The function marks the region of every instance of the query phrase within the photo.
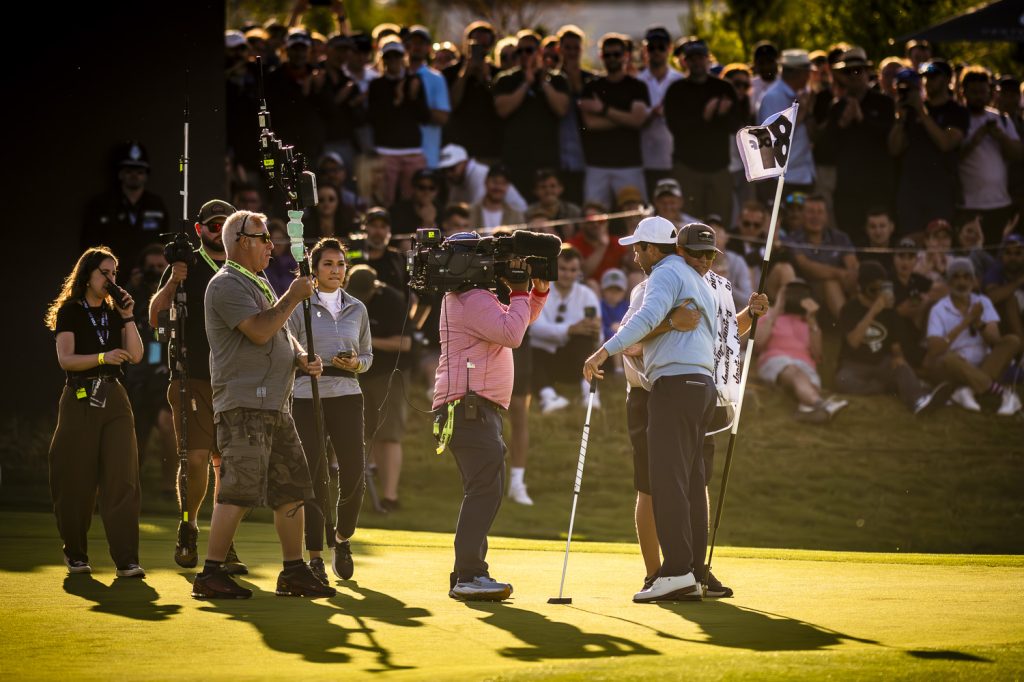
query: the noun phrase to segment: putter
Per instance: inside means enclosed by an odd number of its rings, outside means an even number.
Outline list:
[[[548,598],[548,604],[572,604],[572,598],[563,596],[564,585],[577,505],[582,479],[589,437],[590,423],[594,398],[597,390],[597,379],[595,376],[591,381],[587,409],[573,491],[573,501],[571,511],[568,534],[558,597]]]

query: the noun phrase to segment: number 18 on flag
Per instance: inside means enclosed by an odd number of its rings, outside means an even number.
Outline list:
[[[747,181],[751,182],[778,177],[784,175],[790,154],[794,128],[797,118],[798,104],[794,103],[791,107],[768,118],[762,125],[745,127],[736,132],[736,141],[743,164]]]

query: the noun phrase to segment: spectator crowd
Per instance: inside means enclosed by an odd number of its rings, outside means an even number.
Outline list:
[[[719,63],[709,42],[654,26],[638,37],[612,33],[597,38],[569,24],[546,36],[527,28],[505,37],[484,20],[467,25],[459,41],[440,40],[424,27],[380,24],[369,33],[352,32],[343,4],[334,3],[336,32],[328,36],[303,28],[301,3],[286,22],[248,23],[225,32],[228,200],[235,208],[268,213],[276,246],[266,277],[280,294],[295,276],[279,199],[266,190],[259,173],[257,56],[262,57],[266,99],[278,136],[303,154],[316,174],[320,201],[304,217],[307,238],[336,237],[347,246],[350,260],[373,271],[359,286],[378,292],[371,322],[390,338],[406,331],[416,339],[404,369],[431,377],[438,353],[438,301],[411,294],[402,254],[417,227],[439,227],[447,236],[469,230],[530,229],[557,234],[565,242],[550,300],[518,352],[512,416],[525,405],[514,396],[536,394],[542,414],[569,406],[566,386],[579,383],[582,361],[615,331],[643,274],[617,238],[630,233],[643,215],[661,215],[680,227],[698,220],[715,228],[719,251],[712,270],[731,281],[738,310],[759,284],[775,183],[748,184],[734,141],[736,131],[799,103],[765,291],[774,305],[757,331],[756,377],[793,395],[796,419],[824,424],[848,403],[825,388],[847,396],[892,393],[915,414],[938,396],[970,411],[1018,412],[1024,291],[1024,237],[1017,219],[1024,200],[1024,119],[1020,78],[941,59],[925,41],[911,41],[902,55],[869,55],[860,47],[842,43],[811,50],[756,44],[749,63]],[[152,244],[167,229],[164,202],[145,189],[149,164],[142,144],[124,148],[116,187],[87,209],[84,245],[109,244],[137,301],[148,300],[166,263]],[[153,392],[165,359],[155,347],[132,382],[138,396]],[[156,404],[136,411],[138,428],[159,428],[172,451],[170,419]],[[388,423],[389,443],[371,445],[382,461],[399,461],[403,424]],[[839,349],[835,375],[823,377],[822,352],[831,337]],[[596,38],[600,63],[587,63],[586,44]],[[382,387],[392,362],[373,364]],[[521,382],[518,373],[532,363],[533,381]],[[397,473],[384,496],[397,501]]]

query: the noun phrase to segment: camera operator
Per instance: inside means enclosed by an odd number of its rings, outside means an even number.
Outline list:
[[[236,208],[222,200],[214,199],[204,204],[199,211],[195,228],[201,242],[191,269],[185,262],[175,262],[165,270],[160,280],[160,287],[149,303],[150,326],[158,327],[160,317],[174,305],[175,296],[180,286],[185,286],[187,309],[184,325],[184,346],[187,351],[188,440],[188,523],[179,522],[174,559],[180,567],[192,568],[197,565],[198,512],[206,496],[211,458],[213,463],[215,498],[220,488],[221,461],[215,435],[210,378],[210,349],[205,327],[204,297],[208,283],[221,267],[226,256],[222,239],[223,224]],[[181,433],[182,413],[180,404],[182,359],[175,357],[172,365],[171,380],[167,388],[167,402],[171,407],[176,435]],[[247,574],[247,567],[238,558],[232,544],[227,556],[225,570],[233,574]]]
[[[63,541],[64,561],[70,573],[91,573],[86,542],[98,490],[99,507],[111,554],[119,577],[143,577],[145,573],[138,563],[140,494],[137,448],[130,403],[122,384],[122,364],[140,362],[144,348],[133,318],[134,300],[112,283],[117,275],[117,260],[106,247],[94,247],[84,251],[45,315],[46,326],[55,333],[58,362],[67,374],[67,383],[60,399],[58,422],[48,454],[50,487],[58,529]],[[116,308],[110,300],[116,294],[124,299]]]
[[[206,329],[211,347],[210,368],[214,418],[222,461],[222,480],[212,518],[206,563],[192,585],[194,598],[249,598],[251,591],[236,584],[223,568],[235,531],[247,509],[264,503],[273,509],[284,558],[284,570],[278,575],[277,594],[284,596],[333,596],[337,591],[322,584],[302,559],[303,515],[299,513],[304,501],[314,497],[310,475],[289,408],[296,366],[312,376],[320,376],[323,366],[318,356],[309,357],[285,326],[294,308],[314,293],[311,277],[298,277],[279,300],[266,281],[255,275],[269,263],[272,247],[266,216],[238,210],[223,225],[222,238],[228,258],[207,287],[205,302]]]
[[[446,444],[456,458],[463,484],[464,496],[455,534],[455,563],[450,579],[450,597],[466,601],[499,601],[510,597],[513,587],[490,578],[486,560],[488,532],[501,504],[504,490],[504,457],[506,449],[502,436],[502,410],[507,410],[511,399],[514,371],[512,349],[521,344],[528,326],[538,318],[547,298],[549,285],[547,281],[533,278],[533,289],[529,292],[529,281],[515,282],[502,278],[502,282],[511,290],[509,306],[502,305],[493,291],[479,287],[465,288],[447,293],[443,298],[440,323],[441,351],[434,392],[435,430],[441,451]],[[458,241],[479,239],[475,232],[460,232],[448,239],[458,249]],[[511,268],[530,272],[525,260],[508,261]]]

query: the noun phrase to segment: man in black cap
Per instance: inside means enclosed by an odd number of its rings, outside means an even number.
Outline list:
[[[664,99],[665,117],[673,138],[674,174],[686,195],[686,205],[691,213],[698,216],[716,213],[723,217],[725,224],[731,224],[732,206],[732,178],[728,170],[734,135],[740,124],[735,90],[731,84],[710,74],[708,69],[709,51],[704,41],[690,36],[680,47],[690,74],[669,86]]]
[[[175,556],[176,564],[187,569],[197,565],[198,512],[206,494],[210,463],[212,458],[216,493],[220,484],[220,454],[217,449],[213,419],[209,342],[206,334],[204,298],[207,285],[226,258],[221,236],[222,227],[228,216],[235,212],[235,208],[227,202],[215,199],[202,205],[196,220],[195,229],[200,241],[191,268],[182,262],[173,263],[164,272],[158,289],[149,304],[149,321],[153,328],[171,324],[166,318],[180,286],[185,287],[186,305],[184,343],[179,346],[171,359],[171,381],[167,390],[167,400],[171,407],[176,434],[180,437],[182,425],[181,394],[181,377],[183,369],[187,370],[186,403],[189,407],[187,414],[188,481],[187,500],[188,523],[181,522],[178,529]],[[239,561],[232,544],[225,567],[232,574],[245,574],[248,568]]]
[[[405,260],[397,250],[389,246],[391,238],[391,218],[389,212],[381,207],[373,207],[367,211],[363,221],[363,227],[366,237],[363,247],[358,253],[351,254],[352,265],[363,264],[369,265],[377,274],[377,278],[401,292],[406,297],[407,291],[408,277]]]
[[[123,262],[134,263],[148,244],[161,242],[161,235],[167,231],[167,210],[161,198],[146,189],[150,168],[147,150],[137,141],[131,141],[119,147],[115,153],[118,187],[93,199],[86,210],[82,234],[82,249],[102,244],[109,246],[114,254]],[[124,267],[119,278],[123,282],[138,272]]]

